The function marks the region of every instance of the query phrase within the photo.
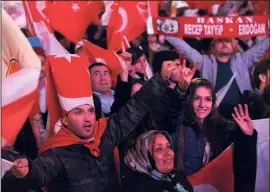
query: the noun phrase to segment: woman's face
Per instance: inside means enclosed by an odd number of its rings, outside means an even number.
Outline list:
[[[146,73],[146,59],[145,55],[142,55],[136,62],[136,63],[131,66],[134,68],[134,71],[145,75]]]
[[[203,124],[204,119],[209,115],[212,109],[212,106],[213,104],[211,91],[209,88],[205,87],[198,87],[195,92],[194,96],[193,97],[192,103],[193,109],[195,113],[197,119],[198,118]]]
[[[157,171],[161,172],[162,173],[167,173],[171,172],[174,168],[174,153],[169,142],[166,137],[162,134],[157,134],[154,139],[153,142],[149,148],[149,152],[150,152],[152,156],[155,161],[155,163]]]

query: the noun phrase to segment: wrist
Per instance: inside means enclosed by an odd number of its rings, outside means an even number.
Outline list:
[[[127,71],[123,71],[120,73],[120,77],[121,81],[128,82],[128,78],[129,72]]]

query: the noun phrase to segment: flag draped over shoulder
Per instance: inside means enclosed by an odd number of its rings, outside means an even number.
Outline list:
[[[41,63],[38,57],[33,50],[27,39],[16,24],[6,12],[2,8],[2,147],[12,146],[18,134],[29,114],[34,104],[37,92],[37,88],[41,67]]]

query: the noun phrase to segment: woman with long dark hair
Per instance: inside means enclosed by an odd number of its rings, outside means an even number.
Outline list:
[[[253,127],[253,123],[248,114],[248,109],[247,105],[244,105],[244,109],[239,103],[238,107],[235,107],[232,116],[235,121],[227,121],[218,114],[216,103],[216,95],[211,84],[207,79],[201,78],[197,78],[192,80],[187,90],[187,97],[186,108],[180,115],[177,124],[177,132],[173,134],[173,138],[176,155],[177,170],[184,170],[186,176],[190,175],[196,172],[212,160],[214,159],[222,152],[233,142],[235,143],[234,156],[238,150],[240,155],[235,156],[234,167],[234,172],[239,169],[238,174],[242,174],[248,171],[248,177],[253,179],[252,185],[255,185],[256,167],[256,143],[257,133]],[[245,157],[250,157],[250,159],[242,165],[237,164],[240,160],[238,159],[245,159]],[[247,169],[246,163],[250,164],[252,169]]]

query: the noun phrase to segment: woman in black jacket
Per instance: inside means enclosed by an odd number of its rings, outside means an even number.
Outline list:
[[[192,186],[185,177],[184,173],[181,171],[177,171],[174,167],[174,152],[172,149],[172,144],[171,139],[168,133],[164,131],[152,130],[141,134],[137,139],[134,147],[129,149],[125,157],[125,162],[128,167],[134,171],[130,176],[126,178],[123,184],[122,189],[123,191],[138,192],[148,192],[152,191],[157,192],[193,192]]]
[[[184,170],[186,176],[190,175],[196,172],[212,160],[214,159],[222,152],[234,141],[234,174],[236,189],[240,183],[243,190],[239,191],[252,191],[249,189],[254,189],[256,172],[256,143],[257,133],[253,127],[253,122],[249,117],[247,105],[244,105],[244,110],[241,105],[236,106],[232,115],[235,122],[225,120],[217,113],[216,96],[211,84],[207,79],[199,78],[193,79],[187,90],[187,106],[180,116],[177,132],[173,136],[175,150],[177,158],[177,170]]]

